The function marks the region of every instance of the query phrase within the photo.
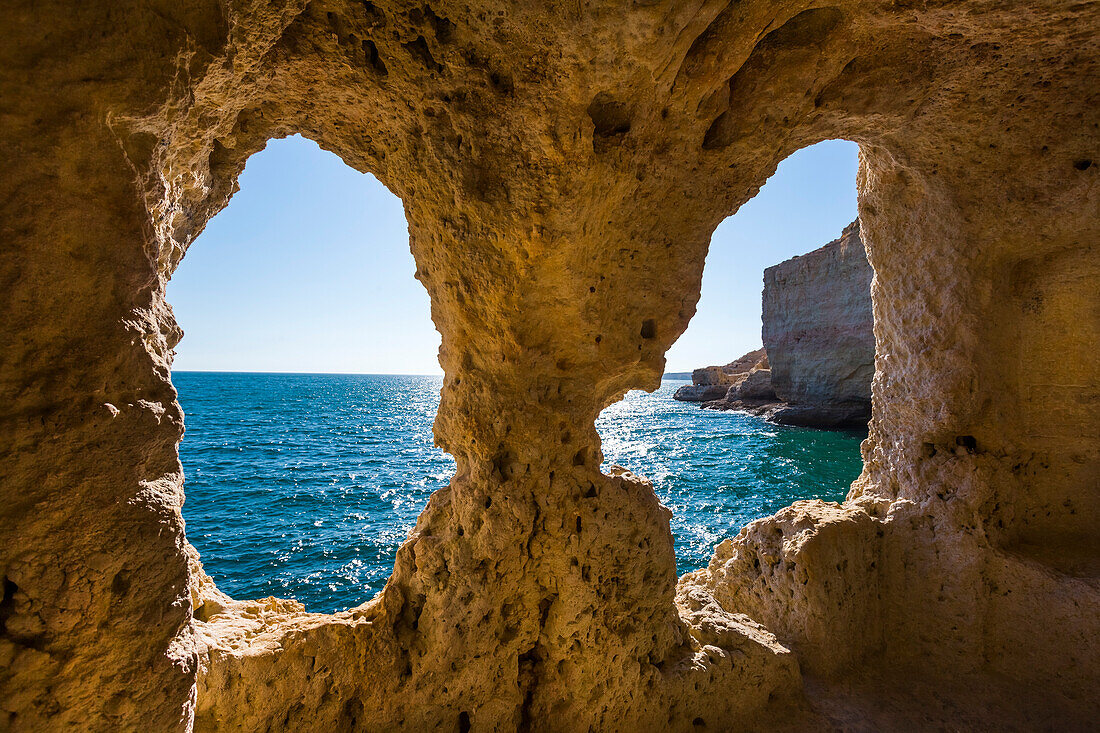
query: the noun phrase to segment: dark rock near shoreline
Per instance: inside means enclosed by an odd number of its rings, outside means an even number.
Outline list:
[[[868,411],[859,406],[846,406],[794,405],[778,401],[723,399],[704,403],[701,407],[709,409],[739,411],[763,417],[771,422],[782,425],[828,429],[849,429],[853,430],[866,428],[870,415]]]

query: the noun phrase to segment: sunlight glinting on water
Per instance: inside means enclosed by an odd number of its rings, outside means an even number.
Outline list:
[[[360,604],[382,588],[392,569],[394,557],[433,491],[444,486],[454,471],[454,460],[433,446],[432,429],[442,378],[405,376],[178,373],[174,376],[186,416],[186,435],[180,449],[185,475],[187,533],[220,588],[240,599],[272,595],[299,599],[312,611],[330,611]],[[706,411],[670,399],[679,382],[667,382],[655,395],[633,392],[604,412],[596,423],[603,440],[605,470],[616,463],[653,482],[658,497],[673,510],[672,528],[680,573],[705,565],[716,542],[735,534],[743,525],[801,498],[841,499],[860,470],[859,435],[778,427],[744,415]]]
[[[682,382],[667,380],[656,393],[630,392],[623,400],[607,408],[596,422],[603,441],[604,469],[617,464],[651,481],[660,500],[673,511],[672,525],[679,573],[705,566],[717,542],[736,535],[744,524],[772,513],[796,500],[814,498],[840,502],[862,467],[859,446],[863,435],[847,432],[824,431],[774,426],[759,418],[738,413],[701,410],[697,405],[673,401],[672,394]]]

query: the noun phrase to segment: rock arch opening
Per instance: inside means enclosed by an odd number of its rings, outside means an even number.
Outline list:
[[[439,401],[438,335],[431,323],[427,296],[415,279],[402,203],[371,176],[356,172],[309,140],[296,136],[271,142],[249,160],[239,180],[240,189],[191,246],[167,287],[167,297],[186,336],[175,348],[173,375],[187,427],[180,449],[186,499],[183,511],[189,539],[220,590],[239,600],[272,596],[300,601],[308,610],[329,612],[361,604],[380,591],[392,571],[395,553],[429,498],[453,474],[453,460],[432,445],[431,428]]]
[[[856,219],[857,144],[837,139],[819,143],[789,155],[750,201],[719,225],[712,236],[697,309],[686,331],[668,351],[663,384],[654,394],[634,391],[603,411],[597,421],[606,471],[617,464],[653,482],[657,495],[670,510],[679,573],[706,567],[718,542],[736,535],[743,526],[803,499],[842,502],[863,467],[860,444],[867,435],[874,356],[869,267],[861,244],[843,256],[801,257],[840,237]],[[778,366],[821,400],[821,404],[796,408],[777,401],[762,344],[762,336],[779,354]],[[740,395],[740,383],[753,368],[753,388]],[[766,422],[763,417],[786,409],[787,421]],[[793,275],[786,271],[804,259],[811,262]],[[705,368],[711,364],[725,364],[751,350],[733,366]],[[780,295],[775,278],[784,280]],[[832,419],[843,413],[853,419]]]

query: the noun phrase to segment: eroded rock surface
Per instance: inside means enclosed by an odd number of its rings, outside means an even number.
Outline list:
[[[0,48],[5,174],[0,180],[0,499],[0,727],[13,729],[585,730],[801,729],[895,708],[876,702],[874,680],[909,679],[930,727],[952,727],[954,710],[981,722],[1000,700],[1018,729],[1087,727],[1099,716],[1096,564],[1100,463],[1100,331],[1095,284],[1100,276],[1097,100],[1100,26],[1094,4],[1070,2],[716,2],[556,3],[254,2],[44,3],[19,0],[6,6]],[[232,194],[246,159],[272,138],[300,132],[380,180],[404,200],[418,276],[431,297],[446,378],[434,433],[456,460],[457,475],[429,501],[382,594],[344,615],[310,614],[290,602],[228,600],[209,585],[189,555],[183,523],[182,416],[170,378],[172,351],[182,335],[164,298],[165,284],[192,242]],[[877,369],[864,472],[844,506],[797,506],[748,528],[705,570],[678,583],[667,513],[643,478],[603,474],[595,416],[631,388],[656,389],[667,350],[693,316],[710,235],[796,149],[836,136],[860,143],[860,224],[872,267]],[[908,727],[881,712],[874,728]]]
[[[762,365],[755,368],[744,376],[736,385],[731,385],[724,399],[733,400],[773,401],[778,399],[771,378],[772,371],[768,366]],[[766,360],[761,364],[767,364]]]

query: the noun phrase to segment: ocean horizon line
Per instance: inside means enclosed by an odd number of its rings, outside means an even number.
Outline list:
[[[233,374],[256,375],[290,375],[343,376],[414,376],[437,377],[445,376],[443,372],[429,373],[368,372],[316,371],[251,370],[194,369],[183,369],[179,370],[173,369],[172,374]]]
[[[369,372],[307,371],[244,370],[197,369],[172,369],[172,374],[231,374],[254,375],[286,375],[293,376],[300,375],[305,376],[309,375],[322,376],[401,376],[442,377],[446,375],[442,372],[430,373]],[[672,370],[662,373],[662,378],[684,378],[677,375],[691,373],[687,370],[681,371]]]

